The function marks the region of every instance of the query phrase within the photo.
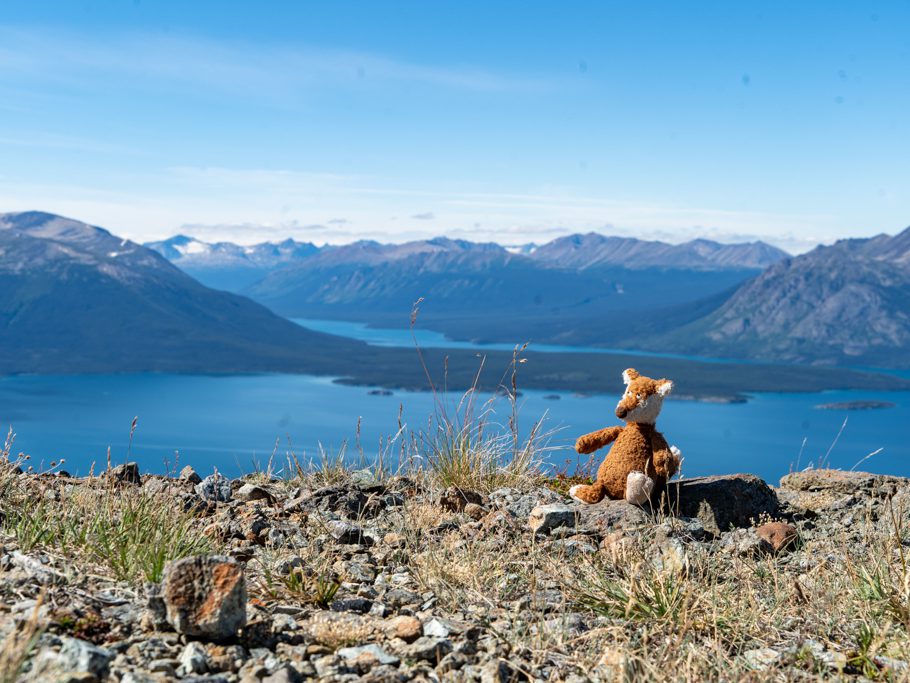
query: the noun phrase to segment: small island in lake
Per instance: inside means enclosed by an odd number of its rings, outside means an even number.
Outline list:
[[[868,410],[894,408],[895,404],[891,402],[871,400],[855,400],[857,401],[838,402],[815,405],[815,409],[828,410]]]

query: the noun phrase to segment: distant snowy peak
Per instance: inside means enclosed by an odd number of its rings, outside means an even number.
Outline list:
[[[318,248],[310,243],[304,243],[289,239],[279,243],[268,242],[245,246],[227,242],[208,243],[186,235],[178,235],[166,240],[147,243],[145,246],[154,250],[180,267],[197,269],[206,268],[245,267],[259,269],[272,269],[305,257],[317,252]]]
[[[198,255],[211,253],[213,249],[212,245],[196,240],[192,239],[181,245],[175,245],[175,249],[184,257],[189,257]]]
[[[512,254],[525,256],[529,256],[535,252],[540,246],[535,243],[526,243],[528,244],[508,245],[504,245],[505,250]]]

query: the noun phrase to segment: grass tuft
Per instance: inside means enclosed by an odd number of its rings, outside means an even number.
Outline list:
[[[21,549],[26,552],[40,546],[49,546],[70,555],[78,553],[103,566],[117,579],[137,583],[143,581],[160,581],[165,564],[170,560],[213,551],[212,541],[200,532],[195,514],[174,508],[173,501],[141,492],[108,488],[81,490],[75,493],[55,490],[52,486],[46,485],[37,489],[8,486],[0,500],[0,529],[15,537]]]

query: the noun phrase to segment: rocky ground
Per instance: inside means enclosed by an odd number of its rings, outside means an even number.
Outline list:
[[[233,481],[214,475],[202,480],[188,467],[176,478],[141,475],[134,466],[121,466],[101,476],[81,479],[9,471],[0,480],[0,681],[243,682],[449,680],[453,681],[810,680],[819,679],[904,680],[910,678],[910,575],[906,563],[910,506],[909,480],[858,473],[819,470],[790,474],[777,489],[748,474],[697,479],[671,485],[662,508],[646,509],[611,500],[590,507],[571,501],[545,483],[485,491],[439,488],[420,478],[386,477],[379,481],[369,471],[277,481],[261,475]]]

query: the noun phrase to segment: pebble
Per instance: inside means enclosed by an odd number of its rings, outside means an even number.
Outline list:
[[[430,662],[436,664],[447,654],[452,651],[453,647],[449,639],[429,636],[422,636],[415,641],[405,646],[402,650],[402,655],[406,658]]]
[[[245,502],[260,500],[272,501],[273,497],[266,489],[260,486],[248,483],[244,483],[237,491],[233,492],[233,498]]]
[[[190,465],[186,465],[188,466],[183,467],[179,474],[179,480],[187,481],[195,485],[199,483],[203,480]]]
[[[793,548],[798,539],[798,532],[795,526],[782,522],[769,522],[756,527],[756,533],[758,537],[767,543],[770,547],[772,552],[776,554],[784,550]]]
[[[359,659],[365,655],[369,655],[378,663],[384,665],[397,665],[400,661],[400,659],[388,653],[376,644],[368,644],[363,646],[340,648],[336,654],[343,659],[348,660],[354,660]]]
[[[408,615],[401,615],[389,619],[385,624],[385,628],[392,636],[408,642],[412,642],[421,636],[423,632],[421,621],[416,617]]]
[[[107,472],[107,476],[109,479],[125,483],[138,484],[142,483],[138,464],[135,462],[128,462],[130,463],[121,464],[114,467]]]

